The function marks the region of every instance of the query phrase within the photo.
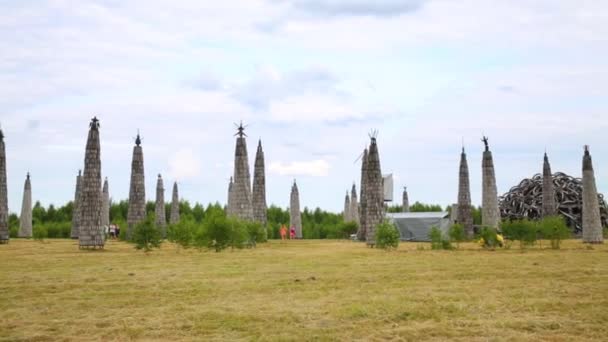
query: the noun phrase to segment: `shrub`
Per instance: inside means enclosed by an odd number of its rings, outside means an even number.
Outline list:
[[[524,249],[526,245],[531,245],[536,241],[537,237],[537,228],[536,223],[527,219],[522,220],[504,221],[502,227],[503,232],[506,238],[511,240],[515,240],[520,242],[520,249]]]
[[[248,241],[249,246],[255,247],[258,242],[262,243],[267,241],[266,230],[262,224],[258,222],[250,221],[252,222],[245,222],[241,223],[244,224],[246,229]]]
[[[455,242],[457,243],[457,247],[459,247],[459,243],[464,241],[466,240],[466,236],[464,228],[465,227],[461,224],[455,224],[450,227],[449,232],[450,240]]]
[[[359,227],[359,226],[356,222],[352,221],[348,222],[345,222],[341,224],[340,223],[339,229],[342,238],[349,239],[351,235],[356,233]]]
[[[550,240],[552,249],[560,249],[561,240],[570,237],[570,231],[563,217],[559,216],[550,216],[544,218],[539,224],[540,230],[543,237]]]
[[[453,245],[452,247],[450,240],[444,238],[442,231],[437,227],[432,227],[429,233],[429,237],[431,241],[431,249],[436,250],[443,250],[441,249],[449,250],[453,249]]]
[[[383,249],[388,250],[393,249],[397,249],[399,244],[400,238],[400,234],[398,230],[393,223],[388,221],[384,221],[376,226],[376,246]]]
[[[207,216],[201,228],[195,233],[194,240],[197,247],[201,248],[206,247],[214,250],[218,252],[229,247],[233,248],[243,248],[248,238],[248,234],[246,224],[234,218],[228,218],[222,213],[213,212]]]
[[[43,225],[37,225],[33,227],[33,232],[32,232],[34,240],[42,242],[44,241],[44,239],[48,237],[48,233],[47,228]]]
[[[150,216],[145,220],[136,225],[133,232],[132,241],[135,245],[135,248],[139,250],[143,249],[146,253],[151,251],[154,248],[159,248],[162,242],[162,238],[160,230],[156,227],[152,220]]]
[[[169,226],[167,232],[167,239],[172,242],[176,244],[176,245],[185,249],[189,248],[192,245],[196,226],[192,221],[184,219],[177,223]]]
[[[490,249],[493,250],[497,247],[503,247],[503,240],[502,235],[498,234],[496,229],[491,227],[483,227],[480,233],[480,238],[479,242],[482,247],[486,249]]]

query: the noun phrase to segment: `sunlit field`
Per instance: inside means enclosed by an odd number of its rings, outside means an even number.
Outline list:
[[[398,250],[390,252],[366,248],[363,244],[347,241],[272,241],[255,249],[215,252],[179,249],[169,243],[147,255],[125,243],[110,241],[104,251],[80,251],[73,240],[48,240],[43,242],[15,239],[0,248],[0,339],[8,341],[102,340],[418,340],[558,340],[608,340],[608,246],[598,245],[589,248],[578,241],[565,241],[561,250],[531,248],[523,253],[515,246],[509,250],[486,251],[473,244],[464,244],[459,251],[431,251],[428,244],[402,243]]]

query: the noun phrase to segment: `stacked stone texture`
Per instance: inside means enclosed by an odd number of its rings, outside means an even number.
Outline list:
[[[20,219],[20,225],[18,233],[18,236],[24,238],[32,238],[32,193],[30,177],[29,173],[28,173],[25,181],[23,197],[22,207]]]
[[[102,193],[101,214],[101,226],[105,228],[106,226],[107,228],[110,224],[110,203],[109,190],[109,186],[107,178],[104,181]]]
[[[367,187],[366,200],[366,212],[365,216],[366,243],[369,245],[374,246],[376,242],[375,239],[376,226],[382,222],[384,213],[384,200],[383,177],[382,178],[380,159],[376,139],[372,137],[368,157],[368,165],[366,187]]]
[[[553,216],[557,214],[557,208],[555,196],[555,192],[552,175],[551,168],[548,158],[547,153],[544,154],[543,173],[542,198],[542,216],[544,217]]]
[[[602,227],[601,223],[599,203],[593,166],[591,156],[587,145],[585,147],[582,170],[583,174],[582,183],[583,181],[583,234],[582,238],[584,243],[591,243],[595,244],[599,243],[603,243]]]
[[[295,229],[296,238],[301,239],[302,237],[302,224],[300,206],[299,195],[299,191],[296,182],[294,181],[291,191],[290,200],[290,230],[293,226]]]
[[[351,209],[350,198],[348,191],[346,193],[344,206],[343,215],[343,220],[344,222],[348,222],[352,221]]]
[[[79,217],[80,213],[81,195],[82,183],[82,179],[81,170],[79,170],[76,181],[75,193],[74,200],[72,208],[72,220],[71,239],[78,239],[79,233],[80,219]]]
[[[482,225],[487,227],[498,228],[500,223],[500,214],[499,210],[495,172],[492,154],[487,145],[485,151],[483,152],[482,167]]]
[[[155,217],[155,221],[156,227],[160,230],[162,238],[166,238],[166,227],[167,225],[166,220],[166,216],[164,194],[164,186],[162,177],[159,173],[157,181],[156,194]]]
[[[461,155],[459,171],[459,175],[458,198],[456,210],[457,212],[454,217],[459,223],[463,225],[466,234],[468,238],[472,238],[474,234],[473,220],[472,213],[471,201],[470,184],[468,164],[466,154],[463,147]]]
[[[357,198],[357,192],[355,184],[353,184],[351,191],[350,205],[351,205],[350,211],[351,221],[356,223],[359,227],[360,224],[359,215],[359,206]]]
[[[267,224],[267,208],[265,182],[265,167],[264,154],[260,140],[258,144],[254,166],[254,174],[252,192],[252,197],[253,217],[254,221],[261,223],[265,228]]]
[[[130,186],[129,199],[127,218],[128,229],[127,232],[127,238],[131,239],[136,225],[144,220],[146,215],[145,200],[145,187],[144,164],[143,150],[141,146],[141,138],[138,134],[133,151]]]
[[[404,186],[402,202],[402,212],[406,212],[404,213],[410,212],[409,199],[409,198],[406,186],[405,188]]]
[[[359,226],[357,234],[357,239],[360,241],[366,241],[366,229],[367,207],[367,180],[368,158],[368,149],[365,147],[362,158],[360,193],[359,216]]]
[[[101,169],[100,148],[99,125],[95,117],[91,123],[87,141],[84,164],[84,172],[82,177],[81,202],[79,209],[79,246],[82,248],[103,248],[105,243],[104,232],[101,225],[101,204],[102,200],[101,185]]]
[[[4,136],[2,129],[0,127],[0,243],[8,243],[10,236],[9,228],[8,223],[8,204],[7,183],[6,162],[6,158]]]
[[[244,134],[241,133],[237,138],[235,152],[234,175],[234,181],[232,189],[232,197],[234,206],[231,207],[231,215],[240,219],[249,221],[253,219],[253,210],[251,196],[251,189],[250,174],[246,141]]]
[[[180,221],[179,200],[178,187],[177,182],[174,182],[172,195],[172,199],[170,217],[170,224],[176,224]]]
[[[234,186],[233,177],[230,177],[230,179],[228,189],[228,195],[226,211],[227,216],[234,216],[234,210],[235,206],[234,201],[233,190]]]

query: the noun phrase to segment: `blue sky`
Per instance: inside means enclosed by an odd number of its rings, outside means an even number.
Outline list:
[[[395,174],[396,198],[401,185],[408,185],[410,200],[446,205],[456,201],[459,153],[463,139],[469,156],[473,203],[480,203],[482,132],[489,136],[494,155],[499,193],[503,193],[523,179],[541,171],[543,153],[546,147],[554,170],[580,177],[583,144],[590,144],[600,192],[608,191],[608,147],[605,141],[608,124],[608,5],[603,1],[382,0],[315,0],[181,1],[172,5],[164,1],[0,1],[0,121],[6,136],[10,211],[19,212],[26,171],[31,171],[34,200],[61,205],[73,198],[76,172],[82,167],[88,123],[93,114],[101,118],[102,173],[109,178],[111,195],[115,200],[127,198],[133,140],[139,128],[143,137],[148,199],[153,200],[156,174],[163,174],[167,190],[174,180],[178,181],[182,197],[192,202],[224,202],[234,156],[234,123],[241,120],[250,125],[247,130],[251,166],[258,138],[262,139],[266,157],[268,202],[287,207],[291,181],[298,179],[302,205],[341,211],[345,191],[359,178],[360,166],[355,162],[373,129],[377,129],[383,172]]]

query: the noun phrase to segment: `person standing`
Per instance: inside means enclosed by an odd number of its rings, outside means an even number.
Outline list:
[[[285,240],[286,238],[287,233],[287,229],[285,225],[283,225],[285,224],[281,225],[280,230],[281,240]]]
[[[295,239],[296,235],[295,227],[292,226],[290,230],[290,239]]]

